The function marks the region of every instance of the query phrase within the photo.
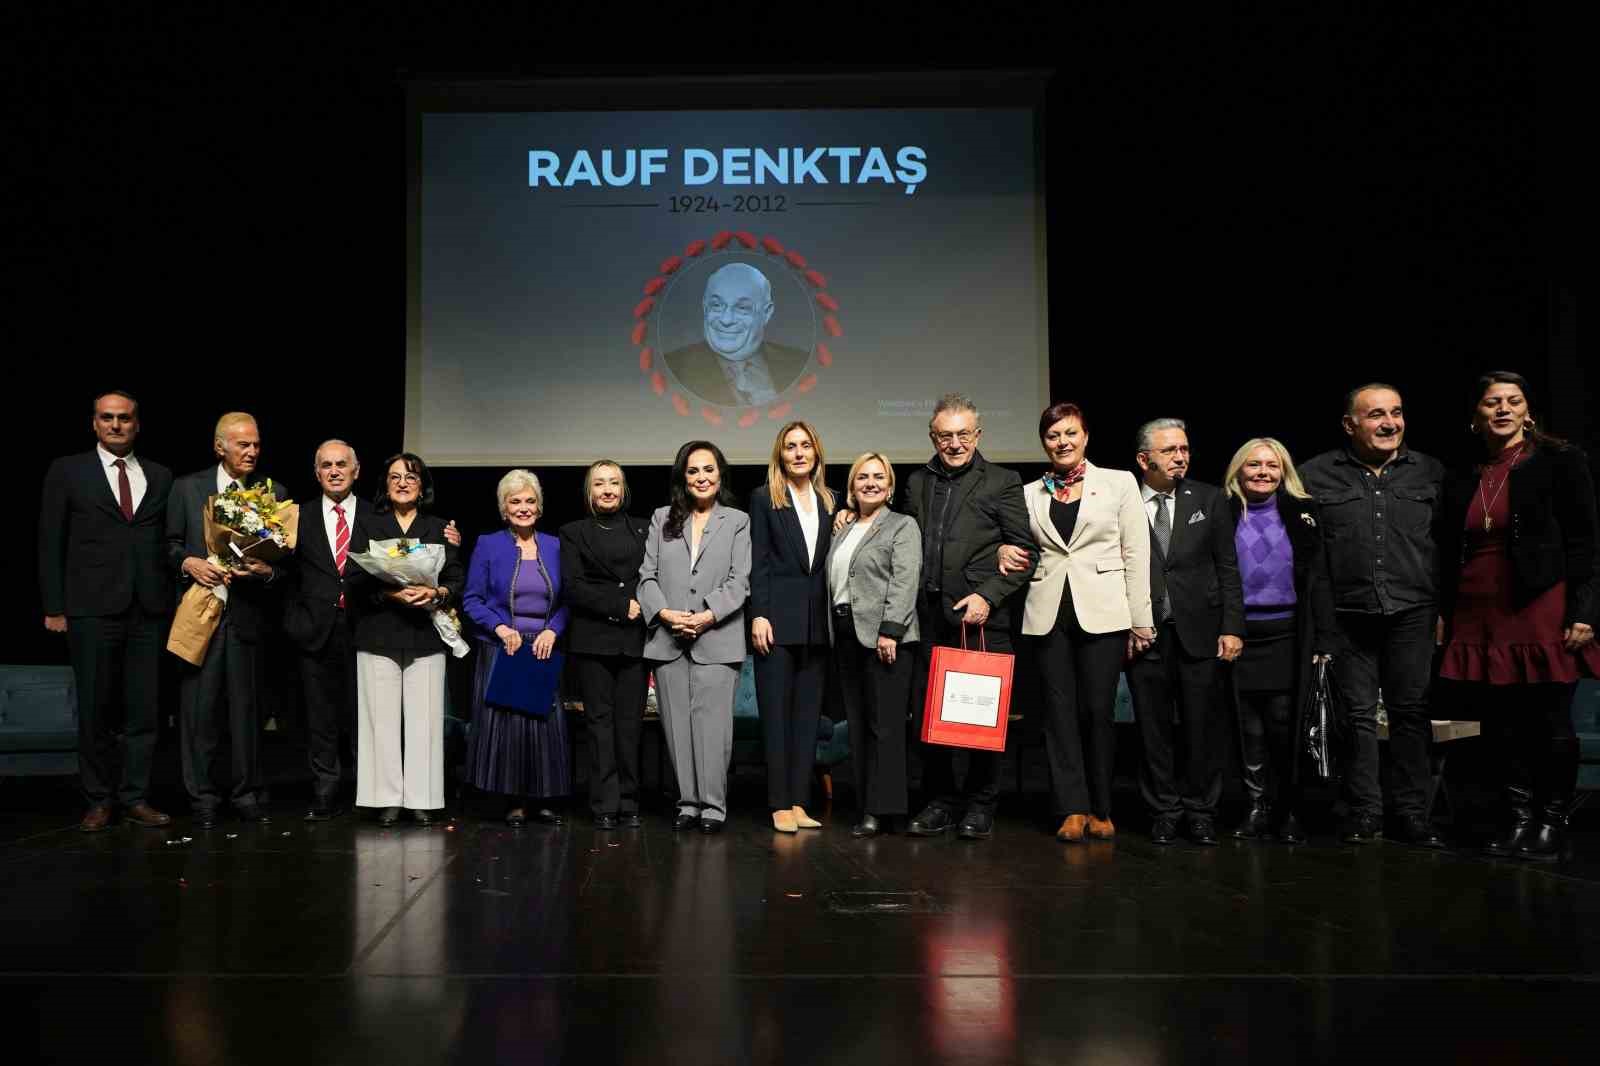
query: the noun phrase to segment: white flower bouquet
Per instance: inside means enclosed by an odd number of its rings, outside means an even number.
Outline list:
[[[436,586],[446,558],[445,545],[425,544],[404,538],[370,541],[365,552],[351,552],[347,558],[366,572],[389,584],[399,587],[413,585]],[[459,616],[454,609],[432,608],[431,613],[434,628],[456,658],[464,657],[470,649],[462,634]]]

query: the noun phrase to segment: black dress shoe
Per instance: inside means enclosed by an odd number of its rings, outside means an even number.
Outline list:
[[[305,817],[305,821],[325,821],[337,818],[344,814],[344,808],[333,799],[318,799],[308,811]]]
[[[514,811],[507,814],[505,820],[508,826],[512,828],[521,828],[525,826],[527,822],[525,813],[518,811]]]
[[[1213,820],[1210,816],[1202,815],[1192,815],[1187,819],[1188,836],[1193,843],[1203,846],[1215,846],[1219,843]]]
[[[1242,823],[1233,830],[1232,836],[1237,839],[1264,839],[1272,836],[1270,807],[1264,803],[1255,803]]]
[[[1294,814],[1290,812],[1284,818],[1277,828],[1276,834],[1280,842],[1287,845],[1301,845],[1307,842],[1306,834]]]
[[[430,826],[439,821],[439,816],[436,812],[425,809],[413,809],[411,813],[414,820],[418,825],[426,826]]]
[[[699,831],[703,834],[711,835],[721,833],[724,826],[724,819],[715,819],[701,818],[699,821]]]
[[[1171,816],[1160,816],[1153,821],[1151,831],[1151,843],[1164,846],[1174,844],[1177,839],[1177,823],[1175,818]]]
[[[266,811],[257,804],[239,804],[235,810],[240,821],[248,823],[263,823],[270,820]]]
[[[941,807],[928,805],[908,824],[907,833],[912,836],[929,837],[939,836],[952,827],[953,819],[949,811]]]
[[[1341,843],[1363,845],[1382,841],[1380,819],[1369,815],[1358,815],[1347,818],[1340,832]]]
[[[1439,850],[1445,849],[1447,844],[1423,815],[1409,815],[1401,818],[1394,832],[1389,835],[1398,842],[1417,847]]]
[[[560,814],[548,808],[541,808],[533,816],[535,820],[543,824],[553,826],[559,826],[564,824],[564,817]]]
[[[672,820],[671,827],[674,832],[680,832],[694,829],[699,820],[698,815],[689,813],[678,813]]]
[[[643,827],[643,821],[641,815],[637,812],[625,812],[619,816],[619,823],[622,828],[635,829]]]
[[[377,825],[384,827],[392,827],[398,823],[400,816],[400,807],[388,807],[381,810],[377,819]]]
[[[958,836],[963,839],[975,840],[986,839],[992,835],[993,825],[993,815],[987,812],[976,810],[968,810],[962,818],[958,828]]]
[[[599,814],[594,816],[593,823],[593,829],[607,831],[614,830],[619,827],[619,821],[617,816],[609,814]]]
[[[219,811],[215,808],[205,808],[207,809],[196,810],[193,815],[193,823],[196,828],[209,830],[217,826],[219,819]]]
[[[867,837],[879,835],[883,830],[878,820],[874,815],[867,813],[862,816],[861,821],[851,828],[852,837]]]

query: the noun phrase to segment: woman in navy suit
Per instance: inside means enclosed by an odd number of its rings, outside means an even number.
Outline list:
[[[560,548],[557,536],[534,531],[542,510],[542,487],[535,473],[520,468],[507,473],[498,484],[497,497],[507,528],[480,538],[473,550],[462,607],[476,628],[479,643],[467,764],[468,782],[478,789],[508,796],[507,824],[515,828],[526,824],[526,800],[566,796],[570,789],[567,727],[558,701],[543,718],[487,705],[485,700],[491,667],[501,649],[513,655],[527,642],[536,658],[549,659],[569,617],[562,596]],[[559,825],[563,818],[547,805],[540,808],[535,817],[546,824]]]
[[[801,420],[785,425],[776,438],[769,462],[767,481],[752,492],[749,507],[752,559],[750,604],[757,698],[763,725],[769,798],[774,828],[781,833],[821,827],[805,810],[815,756],[818,724],[829,656],[827,558],[835,499],[824,483],[824,453],[815,429]]]

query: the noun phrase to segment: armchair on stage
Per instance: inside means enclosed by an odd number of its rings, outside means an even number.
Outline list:
[[[78,720],[74,677],[70,667],[3,665],[0,669],[0,776],[73,775],[77,773]]]

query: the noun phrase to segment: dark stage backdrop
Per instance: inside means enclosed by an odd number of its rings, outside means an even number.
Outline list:
[[[1357,25],[1332,20],[1209,27],[1141,26],[1133,37],[1090,25],[1053,43],[1045,128],[1051,395],[1083,404],[1090,417],[1090,456],[1103,465],[1130,465],[1134,427],[1147,416],[1189,418],[1199,477],[1214,480],[1244,437],[1277,434],[1300,458],[1339,444],[1340,397],[1352,383],[1383,377],[1405,390],[1414,445],[1450,458],[1466,443],[1466,386],[1482,367],[1518,367],[1546,392],[1547,425],[1592,444],[1593,372],[1576,361],[1571,294],[1551,299],[1569,276],[1570,182],[1541,139],[1537,57],[1528,15],[1511,8],[1435,26],[1376,16]],[[212,421],[230,407],[256,412],[265,438],[263,469],[308,499],[314,444],[332,434],[355,442],[375,486],[378,461],[401,445],[405,394],[404,83],[395,70],[314,49],[286,48],[268,64],[194,65],[197,29],[134,37],[78,35],[25,68],[16,152],[18,257],[31,281],[17,302],[22,342],[11,346],[4,448],[13,461],[1,558],[10,594],[0,660],[62,663],[65,648],[41,630],[34,559],[38,484],[51,456],[89,447],[88,400],[98,387],[128,387],[143,400],[142,453],[186,473],[208,463]],[[472,534],[494,527],[494,468],[440,471],[439,507]],[[543,469],[552,526],[580,514],[579,469]],[[637,512],[664,500],[664,468],[631,467]],[[759,480],[759,470],[744,466],[731,479],[742,495]],[[830,456],[837,485],[851,456]],[[665,465],[680,440],[653,445]],[[634,429],[621,422],[607,432],[621,443]]]

